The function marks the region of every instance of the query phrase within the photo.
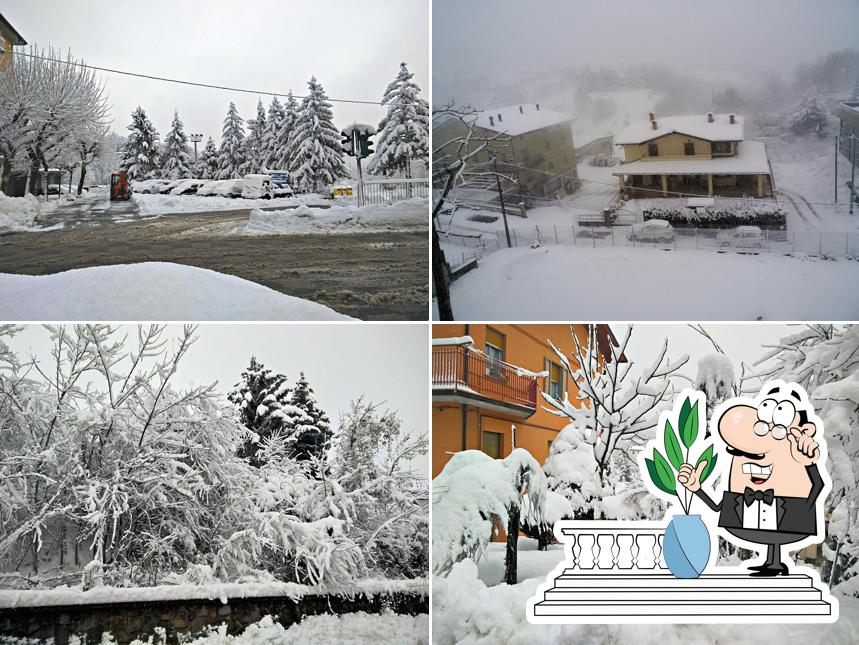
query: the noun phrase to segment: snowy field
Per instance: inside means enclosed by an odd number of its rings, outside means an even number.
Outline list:
[[[450,285],[454,315],[461,320],[473,319],[564,320],[586,308],[588,317],[595,319],[664,320],[855,320],[859,315],[859,262],[846,260],[825,260],[764,254],[754,255],[687,250],[667,251],[645,248],[592,248],[549,246],[534,249],[522,247],[497,251],[486,256],[477,268]]]
[[[137,264],[93,267],[44,276],[0,274],[0,300],[3,304],[4,318],[8,320],[108,320],[112,321],[161,320],[346,320],[350,318],[318,303],[286,295],[250,281],[206,269],[170,263],[147,262]]]
[[[291,209],[268,211],[256,209],[251,212],[249,221],[243,232],[249,234],[274,234],[291,235],[321,233],[351,233],[363,231],[396,230],[422,228],[427,227],[429,207],[428,199],[417,197],[390,205],[367,205],[359,208],[353,205],[337,205],[324,209],[304,205]]]

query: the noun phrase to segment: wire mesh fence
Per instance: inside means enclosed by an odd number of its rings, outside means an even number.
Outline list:
[[[411,179],[393,179],[363,181],[364,199],[364,204],[389,204],[417,197],[427,198],[429,194],[429,178]]]

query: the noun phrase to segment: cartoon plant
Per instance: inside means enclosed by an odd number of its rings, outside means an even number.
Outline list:
[[[695,442],[699,431],[699,417],[698,400],[692,405],[691,398],[687,397],[681,407],[677,424],[679,439],[669,419],[666,419],[664,429],[664,450],[668,459],[655,447],[652,459],[644,458],[648,473],[655,486],[666,493],[677,497],[685,514],[689,514],[691,503],[689,492],[682,486],[683,496],[678,495],[677,472],[684,463],[694,463],[696,468],[704,461],[708,462],[699,480],[703,483],[715,469],[717,458],[713,451],[713,444],[708,445],[695,462],[690,461],[690,449]]]

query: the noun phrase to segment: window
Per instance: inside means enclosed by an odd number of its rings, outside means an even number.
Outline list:
[[[732,154],[732,149],[731,142],[725,141],[713,142],[713,154]]]
[[[650,143],[649,145],[648,143],[648,156],[658,156],[658,144],[654,143]]]
[[[500,378],[503,373],[503,364],[505,356],[505,336],[493,328],[486,327],[485,353],[487,357],[486,374],[495,378]]]
[[[684,143],[684,154],[687,156],[694,156],[695,154],[695,148],[694,143],[690,142],[686,142],[688,143]]]
[[[547,394],[556,399],[562,400],[566,391],[565,384],[565,379],[566,375],[563,369],[560,365],[545,358],[545,365],[544,369],[547,373],[545,379],[544,390]]]
[[[500,459],[502,456],[502,436],[500,433],[484,431],[482,434],[482,451],[489,456],[495,459]]]

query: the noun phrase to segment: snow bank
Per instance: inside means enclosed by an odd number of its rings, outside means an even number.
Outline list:
[[[33,195],[28,195],[24,197],[9,197],[0,191],[0,233],[17,232],[31,230],[35,225],[36,219],[41,215],[41,205]]]
[[[574,311],[586,306],[588,318],[614,320],[756,320],[856,320],[859,316],[859,262],[844,260],[832,261],[764,254],[750,255],[701,252],[692,250],[662,251],[653,249],[612,247],[594,248],[552,246],[534,249],[522,247],[497,251],[483,258],[479,268],[466,274],[451,285],[453,308],[460,320],[568,320]],[[546,276],[588,276],[587,280],[554,280]]]
[[[253,210],[244,232],[250,234],[284,234],[331,233],[348,233],[362,230],[391,229],[410,227],[426,226],[429,218],[428,199],[417,197],[390,205],[368,205],[360,208],[353,206],[333,206],[327,209],[321,209],[303,205],[297,208],[274,211]]]
[[[254,199],[232,198],[215,195],[210,196],[190,195],[150,194],[134,193],[133,199],[137,205],[141,215],[205,212],[240,210],[267,207],[282,207],[295,206],[307,203],[311,205],[328,202],[315,193],[304,194],[298,197],[289,197],[266,199]]]
[[[6,320],[107,320],[114,321],[159,320],[341,320],[349,318],[323,305],[284,294],[247,280],[205,269],[171,263],[148,262],[136,264],[93,267],[44,276],[0,274],[0,300],[3,304],[3,315]]]

